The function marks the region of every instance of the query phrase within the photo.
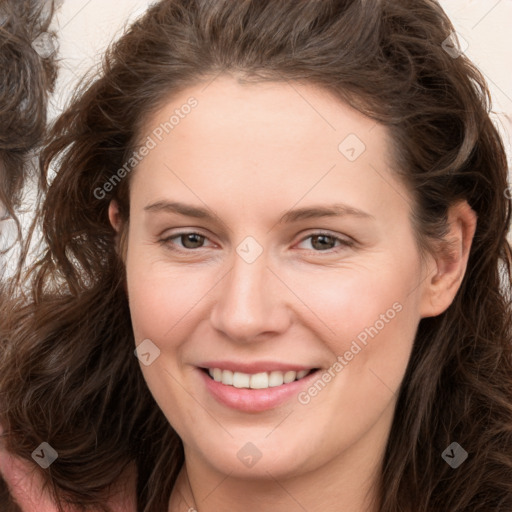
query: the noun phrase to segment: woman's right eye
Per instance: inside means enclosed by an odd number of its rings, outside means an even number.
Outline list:
[[[165,238],[158,241],[167,247],[172,250],[181,251],[188,251],[196,249],[201,248],[201,244],[207,239],[205,236],[195,232],[181,232]],[[176,246],[175,239],[178,239],[182,245],[181,248]]]

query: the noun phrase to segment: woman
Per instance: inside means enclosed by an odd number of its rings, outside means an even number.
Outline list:
[[[512,385],[510,275],[511,250],[505,238],[510,226],[506,160],[502,142],[488,115],[488,91],[480,72],[463,56],[444,50],[454,28],[438,5],[430,1],[239,1],[168,0],[157,3],[107,52],[102,75],[77,94],[71,107],[57,120],[44,156],[45,169],[55,163],[58,173],[47,189],[42,222],[47,249],[32,270],[33,299],[15,307],[6,327],[9,343],[0,387],[8,402],[2,421],[9,426],[8,449],[17,456],[42,462],[34,467],[53,492],[56,503],[110,510],[105,501],[121,483],[140,511],[294,510],[325,511],[510,511],[512,504]]]

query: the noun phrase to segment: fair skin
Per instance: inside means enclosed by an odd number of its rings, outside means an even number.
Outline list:
[[[232,510],[282,512],[367,511],[375,486],[391,424],[398,391],[409,359],[419,319],[440,314],[450,305],[462,281],[477,217],[464,201],[452,207],[449,218],[452,251],[420,258],[409,216],[413,199],[393,172],[386,129],[314,86],[280,83],[239,84],[229,76],[220,76],[206,87],[202,84],[184,91],[148,119],[141,140],[193,95],[199,105],[151,150],[131,176],[130,209],[126,255],[127,286],[136,345],[148,339],[160,349],[160,357],[141,369],[153,396],[184,443],[186,461],[170,499],[169,512]],[[247,393],[260,398],[262,390],[244,390],[212,380],[201,368],[210,362],[232,365],[252,375],[270,364],[320,370],[292,384],[293,392],[277,405],[250,410],[265,399],[243,400]],[[279,223],[283,214],[291,210],[342,203],[365,214],[307,218]],[[174,202],[209,209],[212,219],[185,216],[153,205]],[[355,161],[349,161],[337,148],[349,134],[356,134],[367,148]],[[263,251],[250,264],[236,248],[250,235]],[[344,365],[317,394],[308,391],[340,357]],[[371,325],[374,333],[354,356],[344,355]],[[123,227],[115,200],[109,210],[111,223],[118,231]],[[211,386],[223,393],[230,387],[232,400],[245,404],[238,407],[218,399]],[[256,372],[241,366],[245,363],[262,363]],[[260,456],[254,465],[242,461]],[[269,387],[268,397],[280,387]]]

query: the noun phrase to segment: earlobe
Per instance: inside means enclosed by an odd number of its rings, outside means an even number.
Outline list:
[[[438,243],[436,253],[431,256],[435,262],[434,270],[426,277],[422,303],[421,314],[422,318],[436,316],[444,312],[452,303],[459,289],[465,275],[471,247],[477,224],[477,216],[466,201],[461,201],[451,206],[448,212],[448,217],[447,221],[449,229],[444,239]]]

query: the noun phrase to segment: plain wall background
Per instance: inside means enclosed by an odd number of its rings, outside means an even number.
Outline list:
[[[457,32],[467,43],[466,55],[475,63],[485,76],[491,91],[493,102],[493,119],[505,140],[510,171],[512,164],[512,0],[441,0],[440,3],[450,18]],[[61,5],[53,22],[59,38],[58,56],[60,61],[60,72],[55,93],[50,104],[50,116],[54,117],[64,108],[71,92],[75,89],[81,78],[87,71],[92,71],[98,66],[102,54],[109,43],[121,35],[124,27],[131,21],[145,12],[146,8],[153,2],[148,0],[60,0]]]

